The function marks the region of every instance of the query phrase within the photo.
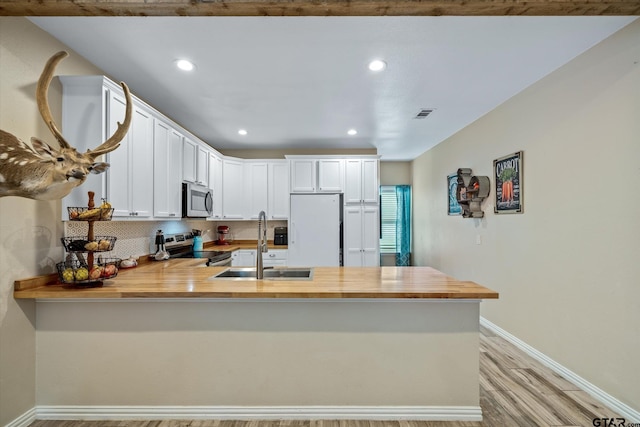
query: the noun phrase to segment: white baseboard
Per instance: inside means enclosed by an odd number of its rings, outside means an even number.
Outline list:
[[[59,419],[73,420],[77,419],[88,420],[175,419],[267,420],[282,419],[300,420],[315,419],[401,420],[456,421],[482,421],[482,412],[480,406],[392,406],[388,407],[372,406],[316,406],[270,407],[232,406],[228,407],[216,406],[178,406],[174,407],[164,406],[37,406],[36,411],[36,419],[54,420]]]
[[[630,407],[560,364],[508,332],[499,327],[483,317],[480,317],[480,324],[499,336],[513,344],[531,357],[545,365],[569,381],[576,385],[619,415],[623,417],[630,422],[640,422],[640,412]]]
[[[32,408],[20,416],[9,423],[4,427],[26,427],[36,420],[36,408]]]

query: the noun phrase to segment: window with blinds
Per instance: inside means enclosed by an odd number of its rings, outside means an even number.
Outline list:
[[[380,214],[381,228],[380,251],[382,253],[396,253],[396,217],[397,211],[396,186],[380,186]]]

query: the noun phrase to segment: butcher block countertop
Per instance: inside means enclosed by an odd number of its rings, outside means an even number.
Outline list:
[[[96,299],[149,298],[274,298],[280,299],[295,298],[371,298],[436,299],[498,299],[498,293],[473,282],[457,280],[429,267],[315,267],[312,280],[230,280],[209,278],[229,267],[205,267],[202,259],[172,259],[167,261],[149,262],[130,269],[121,269],[116,277],[105,281],[102,287],[88,288],[76,288],[54,283],[44,285],[42,277],[15,281],[14,297],[20,299]]]

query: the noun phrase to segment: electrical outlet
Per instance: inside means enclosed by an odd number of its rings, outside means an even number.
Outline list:
[[[476,237],[476,243],[477,245],[481,245],[482,243],[482,239],[481,235],[477,234]]]

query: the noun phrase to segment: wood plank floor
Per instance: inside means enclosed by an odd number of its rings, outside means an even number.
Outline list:
[[[29,427],[522,427],[556,427],[593,426],[593,419],[620,417],[611,410],[603,406],[589,395],[548,368],[528,356],[504,339],[481,327],[480,342],[480,402],[483,412],[483,422],[371,421],[364,420],[270,421],[189,420],[146,421],[65,421],[43,420],[33,422]]]

